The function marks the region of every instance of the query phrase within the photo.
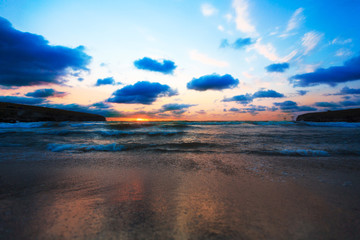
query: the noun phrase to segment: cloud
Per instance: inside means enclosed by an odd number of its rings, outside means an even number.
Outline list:
[[[313,86],[321,84],[327,84],[331,86],[335,86],[340,83],[351,81],[360,80],[360,56],[352,58],[345,62],[343,66],[335,66],[327,68],[319,68],[313,72],[309,73],[300,74],[290,77],[289,81],[296,87],[298,86],[303,87]]]
[[[162,60],[162,62],[155,60],[152,59],[148,57],[144,57],[144,58],[134,61],[134,66],[139,69],[151,71],[158,72],[165,74],[172,74],[173,72],[176,68],[177,67],[173,61],[169,60]]]
[[[197,106],[193,104],[182,104],[174,103],[171,103],[163,105],[160,111],[162,112],[171,111],[181,110],[186,109],[193,106]]]
[[[335,54],[335,56],[339,57],[350,56],[354,53],[350,50],[345,48],[340,48],[342,49],[338,49]]]
[[[303,14],[304,9],[302,8],[298,8],[293,14],[290,19],[287,25],[286,31],[287,33],[295,29],[305,20],[305,16]]]
[[[180,115],[186,112],[189,107],[195,106],[197,105],[189,104],[185,104],[169,103],[171,104],[166,104],[162,106],[162,107],[159,111],[160,113],[169,112],[170,112],[176,115]]]
[[[70,48],[62,46],[53,46],[43,37],[39,35],[19,31],[13,28],[9,21],[0,17],[0,85],[7,87],[13,87],[39,85],[44,85],[52,83],[59,84],[65,82],[64,77],[71,73],[71,71],[77,71],[88,70],[86,67],[92,58],[84,52],[84,47],[80,46],[76,48]]]
[[[267,67],[264,68],[268,71],[266,72],[283,72],[287,69],[289,68],[289,64],[287,63],[277,63],[275,64],[268,65]]]
[[[254,26],[251,23],[249,17],[248,8],[248,4],[247,0],[234,0],[232,5],[235,11],[235,22],[237,30],[239,30],[246,33],[256,34],[256,30]]]
[[[229,63],[225,61],[221,61],[211,58],[204,54],[200,53],[196,50],[191,50],[189,54],[191,59],[202,63],[208,65],[218,67],[226,67],[230,64]]]
[[[332,102],[316,102],[314,105],[317,107],[328,107],[333,108],[340,107],[340,105],[336,103]]]
[[[306,94],[310,91],[305,90],[297,90],[297,93],[301,96],[307,95]]]
[[[355,89],[347,87],[343,87],[345,88],[342,88],[339,95],[354,94],[360,94],[360,89]]]
[[[279,109],[275,107],[273,107],[269,108],[269,107],[258,105],[260,106],[252,105],[251,106],[244,108],[233,108],[229,109],[230,112],[245,113],[250,113],[252,115],[256,115],[259,113],[257,112],[270,111],[275,111]]]
[[[39,98],[56,97],[62,97],[68,94],[64,92],[59,92],[53,89],[38,89],[33,92],[28,92],[30,93],[25,94],[25,96]]]
[[[114,78],[112,77],[108,77],[103,79],[98,79],[95,85],[95,86],[108,85],[114,85],[116,84]]]
[[[283,98],[284,96],[284,94],[279,93],[273,90],[260,90],[256,92],[252,95],[252,98]]]
[[[345,39],[345,40],[338,38],[333,39],[330,44],[332,45],[336,45],[336,44],[340,45],[344,45],[352,42],[352,39],[348,38],[350,39]]]
[[[198,91],[215,90],[220,90],[232,88],[236,87],[239,83],[239,80],[234,78],[230,75],[228,74],[221,76],[217,74],[213,73],[215,74],[207,75],[203,76],[199,78],[194,78],[189,82],[187,84],[187,88],[189,89],[193,89]]]
[[[218,11],[215,7],[208,3],[205,3],[201,5],[201,11],[204,16],[211,16],[217,13]]]
[[[302,39],[302,45],[304,48],[304,55],[306,55],[317,46],[323,36],[323,34],[315,31],[312,31],[305,34],[304,35]]]
[[[45,102],[46,100],[42,98],[34,98],[28,97],[10,96],[0,96],[0,102],[6,102],[11,103],[22,104],[37,105]]]
[[[247,46],[254,44],[254,41],[250,38],[238,38],[234,43],[230,44],[227,39],[222,40],[221,45],[220,43],[220,48],[227,48],[227,47],[235,49],[242,49],[246,47]]]
[[[243,105],[246,105],[252,102],[254,99],[259,98],[281,98],[285,97],[284,95],[273,90],[260,90],[252,94],[250,94],[248,93],[244,95],[240,95],[234,96],[230,98],[226,98],[222,101],[225,102],[230,102],[234,101]]]
[[[360,100],[351,101],[347,100],[349,101],[343,101],[339,102],[339,104],[345,107],[349,107],[360,106]]]
[[[274,103],[275,106],[280,107],[281,110],[285,112],[294,112],[311,111],[315,111],[318,109],[308,106],[298,106],[296,102],[290,101],[283,101],[285,102],[280,102]]]
[[[252,102],[253,100],[253,98],[251,94],[246,94],[244,95],[240,95],[234,96],[230,98],[227,98],[223,99],[223,102],[230,102],[234,101],[241,104],[246,105]]]
[[[85,79],[81,77],[80,76],[77,80],[81,82]]]
[[[89,106],[101,109],[107,109],[111,108],[111,105],[107,103],[103,102],[99,102],[95,103]]]
[[[163,85],[159,83],[151,83],[147,81],[141,81],[132,85],[128,85],[114,92],[107,102],[119,103],[132,104],[143,104],[147,105],[151,104],[157,100],[157,98],[167,96],[172,96],[177,95],[177,91],[172,89],[167,85]]]
[[[263,55],[263,56],[271,61],[279,61],[280,59],[281,58],[277,55],[275,47],[271,44],[270,43],[264,44],[261,43],[261,39],[259,38],[254,45],[254,49],[261,55]]]

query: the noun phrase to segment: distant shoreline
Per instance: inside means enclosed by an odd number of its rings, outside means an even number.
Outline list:
[[[31,122],[54,121],[106,121],[105,117],[100,115],[81,112],[72,111],[53,108],[44,107],[27,105],[10,103],[4,102],[0,102],[0,122],[6,122],[10,123],[21,122]]]
[[[300,115],[296,118],[296,121],[301,121],[322,122],[360,122],[360,108],[355,108],[357,109],[338,110],[334,111],[320,112],[308,113]]]

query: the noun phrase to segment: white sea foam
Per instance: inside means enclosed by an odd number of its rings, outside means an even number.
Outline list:
[[[280,154],[287,155],[292,155],[309,156],[329,156],[330,154],[326,151],[322,150],[318,150],[302,149],[298,149],[294,150],[290,149],[285,149],[278,152],[282,153]]]
[[[67,150],[89,151],[121,151],[125,149],[125,147],[121,145],[119,145],[115,143],[105,145],[101,145],[81,144],[66,144],[50,143],[52,144],[48,144],[47,149],[54,152],[59,152]]]

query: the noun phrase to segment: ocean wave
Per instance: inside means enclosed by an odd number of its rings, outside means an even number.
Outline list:
[[[127,130],[136,129],[147,128],[155,126],[155,124],[151,123],[141,123],[123,122],[110,122],[105,125],[108,128],[118,130]]]
[[[112,130],[108,131],[104,130],[102,131],[98,131],[98,133],[104,136],[119,136],[134,135],[138,135],[157,136],[170,136],[185,133],[182,131],[130,131]]]
[[[248,123],[256,125],[266,125],[264,126],[271,125],[293,125],[297,123],[290,121],[254,121],[252,122],[246,122]]]
[[[122,145],[119,145],[115,143],[105,145],[101,145],[81,144],[64,144],[52,143],[47,145],[47,149],[53,152],[59,152],[68,150],[87,151],[122,151],[126,148]]]
[[[0,128],[6,128],[4,129],[15,128],[36,128],[43,127],[46,122],[19,122],[17,123],[0,123]]]
[[[301,122],[301,124],[308,125],[308,126],[323,127],[336,127],[353,128],[360,128],[360,123],[342,122]]]
[[[318,150],[302,149],[298,149],[294,150],[290,149],[283,149],[285,150],[281,150],[277,152],[281,154],[282,155],[299,156],[330,156],[329,152],[322,150]]]

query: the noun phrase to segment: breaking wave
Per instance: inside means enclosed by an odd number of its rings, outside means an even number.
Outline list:
[[[59,152],[69,150],[74,150],[87,152],[88,151],[122,151],[126,148],[124,146],[113,143],[105,145],[101,145],[81,144],[66,144],[50,143],[52,144],[48,144],[47,149],[53,152]]]

